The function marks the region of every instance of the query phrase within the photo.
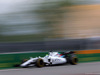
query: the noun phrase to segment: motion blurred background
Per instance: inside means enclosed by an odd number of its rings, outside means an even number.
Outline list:
[[[93,49],[100,49],[100,0],[0,0],[0,52],[17,52],[21,51],[48,50],[74,50]]]

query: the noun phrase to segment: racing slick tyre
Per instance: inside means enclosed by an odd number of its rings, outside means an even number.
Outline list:
[[[76,57],[70,57],[69,59],[69,63],[73,65],[76,65],[78,62],[78,58]]]
[[[41,58],[37,59],[36,64],[36,66],[40,68],[43,67],[44,67],[44,63],[43,59],[39,59]]]

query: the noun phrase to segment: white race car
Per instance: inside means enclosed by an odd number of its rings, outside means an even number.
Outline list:
[[[24,59],[22,63],[21,62],[20,67],[25,67],[23,68],[31,66],[43,67],[49,65],[54,65],[65,64],[69,63],[73,65],[76,65],[78,61],[78,59],[76,55],[75,55],[73,51],[69,51],[67,52],[61,52],[63,53],[57,52],[49,52],[49,54],[43,57],[39,57],[41,56],[34,58],[31,57],[29,60]]]

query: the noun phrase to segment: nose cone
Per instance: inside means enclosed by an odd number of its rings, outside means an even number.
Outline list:
[[[27,68],[29,66],[27,65],[21,64],[20,67]]]

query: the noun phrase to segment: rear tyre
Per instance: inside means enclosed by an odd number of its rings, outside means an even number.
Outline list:
[[[41,58],[37,59],[36,64],[36,66],[40,68],[43,67],[44,67],[44,63],[43,59],[39,59]]]
[[[77,65],[78,62],[78,58],[76,57],[70,57],[69,59],[69,63],[73,65]]]

